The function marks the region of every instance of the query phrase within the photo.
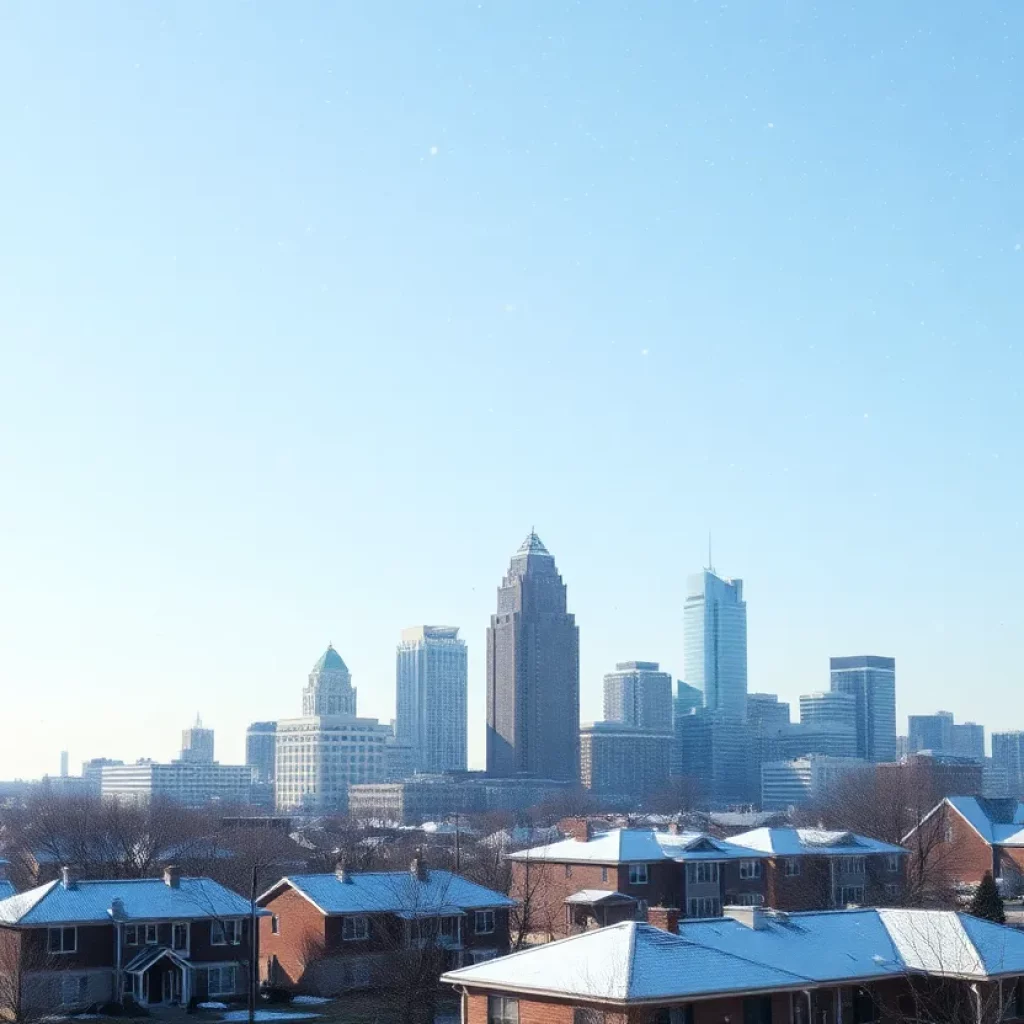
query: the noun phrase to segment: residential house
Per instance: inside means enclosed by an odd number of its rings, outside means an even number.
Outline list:
[[[25,1008],[46,1011],[81,1008],[130,998],[142,1005],[168,1004],[187,1005],[191,999],[224,998],[246,993],[246,966],[253,955],[249,925],[250,903],[207,877],[182,877],[175,867],[167,867],[162,879],[78,880],[70,868],[63,869],[62,878],[0,901],[0,953],[19,989],[12,997]]]
[[[450,972],[441,977],[461,994],[461,1024],[810,1024],[871,1024],[875,1022],[968,1021],[985,1024],[1024,1019],[1024,933],[977,918],[946,911],[874,909],[789,914],[757,908],[730,908],[723,919],[679,922],[678,934],[644,923],[626,922]]]
[[[423,950],[425,955],[440,954],[437,974],[445,967],[492,958],[509,950],[509,910],[516,904],[508,897],[447,871],[429,870],[418,854],[408,872],[356,873],[339,866],[333,874],[294,875],[280,880],[257,900],[269,915],[260,922],[261,976],[270,983],[320,995],[334,995],[347,990],[394,985],[399,961],[406,962],[409,951]]]

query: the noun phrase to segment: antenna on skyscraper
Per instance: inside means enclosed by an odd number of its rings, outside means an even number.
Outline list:
[[[708,562],[707,567],[708,571],[714,573],[714,570],[712,556],[712,535],[709,529],[708,540]]]

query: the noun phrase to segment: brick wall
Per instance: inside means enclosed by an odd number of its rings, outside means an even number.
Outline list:
[[[263,906],[279,919],[279,934],[273,934],[271,918],[260,918],[259,923],[260,977],[265,980],[270,977],[272,963],[276,964],[273,980],[277,984],[300,986],[307,967],[307,954],[325,941],[325,918],[312,903],[293,889],[287,888]]]
[[[947,806],[938,812],[920,826],[920,832],[913,835],[904,844],[910,852],[908,870],[915,883],[923,869],[927,882],[937,886],[948,885],[959,882],[978,883],[986,871],[993,871],[996,867],[993,849],[967,822],[961,815]]]

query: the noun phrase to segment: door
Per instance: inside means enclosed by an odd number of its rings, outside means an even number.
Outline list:
[[[162,975],[162,1002],[166,1004],[180,1003],[181,999],[181,972],[175,968],[170,968]]]

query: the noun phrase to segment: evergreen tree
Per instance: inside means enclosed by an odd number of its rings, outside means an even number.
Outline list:
[[[969,909],[969,913],[980,918],[984,918],[997,923],[1004,924],[1005,920],[1004,906],[991,872],[986,872],[973,897]]]

